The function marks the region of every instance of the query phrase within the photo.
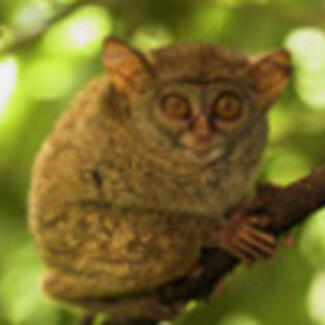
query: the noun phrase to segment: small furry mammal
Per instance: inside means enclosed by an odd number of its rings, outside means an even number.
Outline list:
[[[139,52],[118,40],[110,38],[105,42],[104,57],[105,73],[91,82],[77,97],[72,107],[62,117],[40,151],[35,165],[30,196],[30,226],[41,255],[48,268],[43,281],[44,290],[55,299],[81,306],[92,312],[106,313],[118,320],[140,317],[151,319],[158,319],[169,316],[151,294],[161,285],[194,272],[202,247],[215,246],[223,248],[247,263],[272,254],[275,244],[274,238],[262,230],[265,220],[252,217],[244,220],[236,209],[253,188],[267,136],[267,111],[286,87],[290,74],[290,58],[287,52],[283,51],[252,60],[242,55],[223,50],[212,44],[181,44],[144,53]]]

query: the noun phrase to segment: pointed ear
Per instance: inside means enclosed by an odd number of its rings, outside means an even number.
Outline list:
[[[115,38],[107,38],[104,43],[104,65],[107,71],[111,73],[117,85],[125,89],[130,88],[130,87],[136,90],[141,90],[142,87],[153,78],[154,73],[150,65],[144,55],[136,50],[130,47],[125,43]]]
[[[264,104],[265,109],[269,108],[276,100],[281,94],[286,87],[290,78],[292,69],[291,66],[290,54],[287,51],[283,50],[270,55],[265,56],[254,61],[251,67],[249,73],[254,85],[255,90],[260,94],[261,100]]]

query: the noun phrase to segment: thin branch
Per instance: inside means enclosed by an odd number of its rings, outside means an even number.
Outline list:
[[[119,322],[112,321],[108,321],[102,324],[103,325],[157,325],[157,321],[144,319],[135,319],[131,320],[127,320]]]
[[[17,34],[15,39],[7,46],[0,50],[0,56],[23,49],[28,46],[34,44],[38,41],[45,35],[49,28],[81,7],[88,4],[95,5],[101,5],[110,9],[118,8],[122,10],[122,17],[117,22],[117,28],[121,28],[121,22],[125,25],[119,33],[126,38],[142,23],[148,19],[150,14],[150,7],[146,6],[147,1],[143,0],[136,1],[128,0],[81,0],[70,5],[64,6],[62,10],[47,21],[42,29],[34,34],[28,36],[20,37]],[[265,6],[255,5],[245,5],[237,10],[243,15],[249,17],[252,15],[258,16],[265,15],[268,17],[276,17],[295,25],[306,25],[310,24],[315,25],[320,25],[324,24],[324,12],[323,8],[299,11],[294,13],[288,12],[284,15],[285,10],[279,6],[269,5]],[[170,11],[175,10],[173,1],[170,1]],[[189,6],[190,2],[183,0],[185,4]],[[181,24],[185,23],[181,20],[177,20]]]
[[[111,0],[81,0],[77,2],[70,5],[64,6],[58,13],[47,20],[44,25],[42,29],[35,33],[28,36],[21,37],[17,36],[8,46],[0,50],[0,57],[9,53],[18,51],[28,46],[33,45],[41,39],[46,33],[50,27],[54,26],[54,25],[70,15],[81,7],[88,4],[96,4],[107,5],[111,4]]]

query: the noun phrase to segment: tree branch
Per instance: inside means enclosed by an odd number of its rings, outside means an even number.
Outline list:
[[[259,187],[256,198],[245,207],[245,216],[268,216],[271,222],[267,230],[277,236],[285,233],[293,227],[307,219],[311,213],[324,206],[325,206],[325,165],[306,177],[287,187],[280,187],[266,184]],[[233,269],[240,261],[221,249],[213,248],[203,250],[198,266],[202,270],[195,278],[191,277],[185,277],[173,282],[167,284],[158,288],[154,296],[159,298],[161,303],[170,311],[169,316],[172,317],[176,307],[193,299],[203,299],[209,297],[213,291],[217,283]],[[148,320],[145,319],[137,321],[136,325],[147,325]],[[122,325],[134,325],[133,320],[129,320]],[[152,320],[152,324],[158,324],[158,320],[156,321]],[[148,294],[149,299],[153,294]]]
[[[287,187],[278,187],[270,185],[264,185],[260,186],[257,197],[249,204],[246,210],[246,215],[266,215],[270,217],[271,221],[268,231],[277,236],[285,233],[293,227],[307,219],[310,214],[325,205],[325,165],[299,181]],[[199,264],[203,271],[194,279],[184,278],[164,286],[158,290],[159,297],[164,304],[170,305],[175,303],[186,302],[192,299],[200,299],[208,297],[212,292],[217,282],[232,270],[239,262],[239,261],[226,252],[219,249],[205,249],[202,254]]]
[[[28,36],[21,37],[18,35],[15,36],[13,41],[6,46],[0,50],[0,57],[9,53],[18,51],[28,46],[32,46],[42,38],[50,28],[63,19],[67,17],[73,13],[81,7],[89,4],[96,5],[111,6],[115,0],[80,0],[80,1],[73,3],[70,5],[62,6],[62,9],[58,11],[58,13],[49,18],[44,24],[42,29]]]

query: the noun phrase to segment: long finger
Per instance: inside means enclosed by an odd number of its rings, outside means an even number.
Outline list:
[[[252,264],[252,260],[250,258],[240,251],[232,247],[227,247],[227,251],[232,255],[240,260],[248,266]]]
[[[238,242],[234,243],[234,246],[239,250],[251,257],[255,260],[260,259],[264,257],[262,253],[255,249],[247,243],[243,242]]]
[[[245,232],[242,232],[240,235],[240,239],[258,249],[262,252],[267,255],[273,255],[274,253],[274,247],[271,247],[263,242],[253,237],[249,234]]]
[[[271,245],[275,245],[276,241],[276,238],[272,235],[260,230],[254,228],[249,226],[246,226],[245,229],[246,232],[254,237],[263,241]]]

